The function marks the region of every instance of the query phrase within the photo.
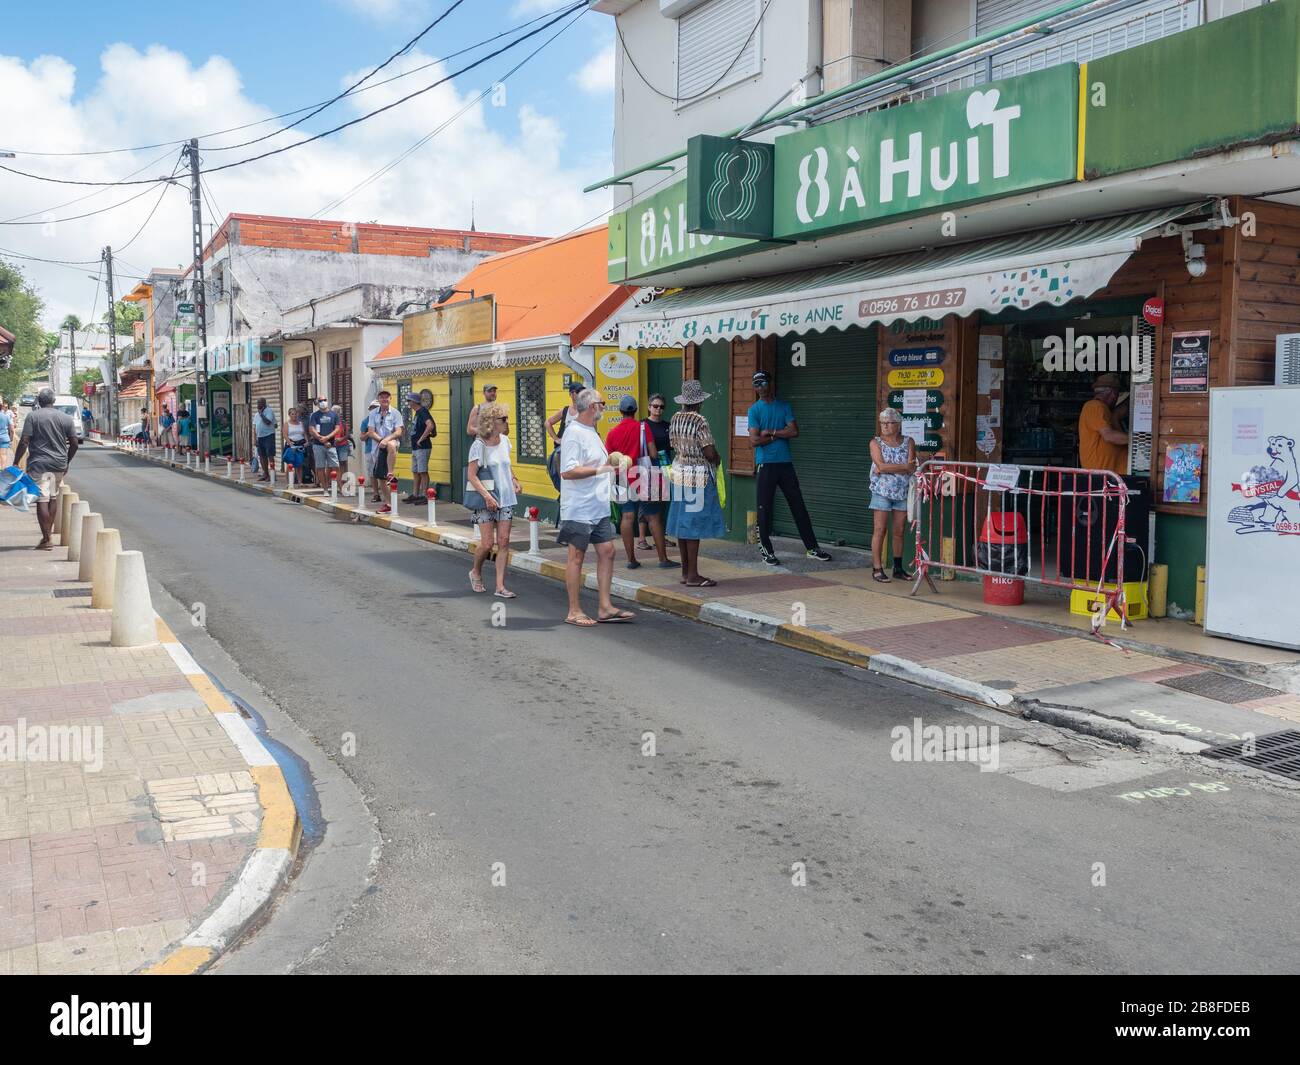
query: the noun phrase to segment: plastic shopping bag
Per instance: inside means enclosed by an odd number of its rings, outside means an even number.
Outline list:
[[[39,487],[33,479],[17,466],[10,466],[0,472],[0,499],[19,510],[29,512],[29,498],[38,502],[41,496]]]

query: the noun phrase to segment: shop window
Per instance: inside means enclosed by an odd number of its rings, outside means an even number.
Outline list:
[[[352,375],[350,357],[350,349],[330,352],[328,356],[330,369],[330,386],[329,391],[331,403],[342,406],[345,425],[352,427]]]
[[[405,379],[396,381],[396,401],[395,405],[403,420],[403,431],[399,440],[399,453],[410,453],[410,431],[412,420],[412,416],[407,403],[407,399],[413,389],[412,379]]]
[[[544,464],[546,460],[546,435],[544,425],[546,417],[545,396],[546,375],[544,371],[516,372],[517,420],[516,460],[522,462]]]
[[[760,73],[762,57],[760,20],[763,8],[762,0],[710,0],[677,20],[677,96],[680,104]]]
[[[310,357],[294,359],[294,368],[295,402],[300,406],[311,403],[311,365],[312,361]]]

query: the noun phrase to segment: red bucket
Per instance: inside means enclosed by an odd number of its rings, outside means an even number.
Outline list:
[[[986,604],[999,605],[1022,605],[1024,601],[1024,581],[1018,578],[985,575],[983,579],[983,600]]]

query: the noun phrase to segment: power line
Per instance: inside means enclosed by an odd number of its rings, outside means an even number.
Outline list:
[[[46,219],[26,221],[14,221],[0,222],[0,225],[29,226],[39,225],[44,226],[84,219],[113,211],[130,203],[148,194],[156,182],[151,182],[149,187],[122,200],[106,207],[76,215],[52,219]],[[159,183],[166,179],[158,179]]]
[[[283,128],[272,131],[261,136],[236,144],[207,150],[226,151],[249,146],[279,135],[302,124],[358,89],[367,81],[401,56],[406,54],[419,40],[437,26],[462,4],[465,0],[455,0],[447,9],[398,51],[394,53],[356,82],[339,94],[317,106],[309,112]]]
[[[0,224],[18,224],[20,220],[30,218],[39,214],[45,214],[104,194],[107,190],[102,189],[47,207],[16,216],[10,219],[0,220]],[[126,176],[131,177],[160,163],[173,153],[165,152]],[[42,221],[34,224],[46,224]]]
[[[311,217],[317,217],[340,206],[346,201],[379,178],[385,175],[447,128],[494,91],[490,86],[472,98],[459,110],[385,165],[360,182],[342,196],[319,208]],[[577,22],[580,15],[566,24],[499,78],[498,82],[503,83],[507,80]]]
[[[562,5],[479,41],[382,80],[355,90],[350,95],[357,96],[416,74],[477,49],[525,28],[563,10],[571,9],[571,5]],[[178,147],[187,143],[190,137],[175,140],[137,146],[79,152],[36,152],[5,148],[17,155],[35,158],[75,158],[130,153],[166,147]],[[329,101],[320,101],[282,113],[224,129],[197,134],[201,140],[238,132],[295,116],[322,106]],[[226,150],[226,146],[210,146],[205,150],[214,151]],[[66,206],[75,200],[58,206]]]
[[[587,0],[577,0],[559,15],[497,50],[418,90],[375,110],[300,141],[256,155],[201,171],[208,174],[230,169],[277,155],[309,144],[361,123],[401,105],[483,64],[538,34],[578,10],[587,11]],[[92,182],[48,177],[0,165],[0,170],[20,176],[51,183],[101,187],[108,186],[153,185],[164,179],[132,180],[112,182]]]

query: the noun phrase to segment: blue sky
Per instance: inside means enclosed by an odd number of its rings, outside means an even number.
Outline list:
[[[0,132],[0,147],[22,152],[82,152],[166,141],[261,119],[330,97],[391,54],[450,4],[449,0],[234,0],[200,6],[150,7],[137,19],[110,4],[54,1],[7,7],[0,43],[0,97],[10,105]],[[472,199],[479,228],[553,235],[604,213],[609,195],[582,196],[581,186],[611,171],[613,19],[589,12],[511,78],[498,107],[472,99],[553,31],[533,39],[445,86],[325,141],[209,178],[219,214],[237,211],[442,226],[466,226]],[[145,222],[155,195],[84,221],[61,222],[67,215],[109,204],[134,190],[112,190],[72,208],[59,205],[88,191],[0,174],[0,219],[35,218],[59,221],[43,227],[0,226],[0,248],[36,256],[76,260],[96,258],[103,243],[122,244]],[[468,0],[376,80],[435,59],[565,4],[558,0]],[[171,161],[148,168],[160,150],[133,154],[74,158],[22,156],[8,165],[47,175],[114,181],[143,166],[143,176],[171,168]],[[165,195],[157,212],[126,256],[140,266],[173,264],[184,256],[184,196]],[[47,318],[78,311],[95,287],[83,270],[23,263],[50,305]],[[301,128],[315,133],[430,83],[438,72],[430,69],[334,106]],[[355,192],[356,186],[462,107],[468,112],[395,169]],[[258,150],[294,141],[297,130],[259,146]],[[452,70],[482,55],[487,48],[450,61]],[[268,124],[238,136],[247,138],[276,128]]]

